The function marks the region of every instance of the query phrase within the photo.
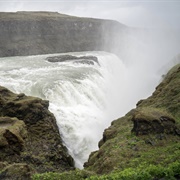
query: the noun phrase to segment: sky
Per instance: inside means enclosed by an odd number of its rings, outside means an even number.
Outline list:
[[[111,19],[116,20],[126,25],[136,27],[163,27],[180,28],[180,0],[143,0],[139,1],[135,0],[78,0],[63,0],[65,1],[57,0],[0,0],[0,11],[5,12],[28,11],[50,11],[77,16],[84,17],[89,17],[105,19]]]

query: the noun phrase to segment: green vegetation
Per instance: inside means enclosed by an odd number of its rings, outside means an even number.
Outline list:
[[[160,165],[154,166],[156,165],[151,165],[145,168],[143,166],[138,168],[128,168],[122,171],[118,172],[114,172],[110,174],[106,175],[98,176],[92,176],[89,178],[87,179],[92,180],[151,180],[163,178],[169,180],[175,180],[177,176],[178,177],[179,177],[180,169],[180,164],[179,162],[175,162],[166,167],[164,167]]]
[[[136,109],[132,110],[123,117],[112,122],[111,126],[104,131],[103,137],[99,144],[99,150],[90,154],[89,161],[85,163],[85,170],[77,170],[67,171],[71,168],[61,169],[60,164],[65,161],[58,157],[61,153],[67,162],[73,164],[66,153],[64,154],[59,150],[58,152],[58,146],[53,149],[56,151],[47,153],[48,147],[52,144],[53,148],[55,140],[52,129],[42,121],[45,116],[55,122],[53,117],[49,112],[44,110],[48,107],[48,102],[32,97],[28,97],[23,94],[16,95],[1,86],[1,109],[0,114],[2,117],[1,126],[11,129],[14,133],[18,130],[10,126],[14,120],[4,121],[5,116],[9,116],[16,117],[23,120],[28,128],[28,136],[25,140],[24,147],[24,151],[14,156],[4,156],[1,150],[1,157],[5,163],[1,165],[1,169],[0,177],[11,175],[15,166],[17,170],[24,167],[23,176],[29,171],[29,177],[33,173],[32,180],[71,180],[88,179],[92,180],[101,179],[110,179],[135,180],[158,179],[163,178],[172,180],[180,177],[180,117],[180,81],[180,65],[177,65],[168,73],[162,83],[156,89],[152,96],[145,100],[139,101]],[[47,144],[44,151],[40,152],[42,146],[36,141],[46,134],[46,139],[42,139],[43,144]],[[29,166],[18,164],[11,165],[11,161],[15,162],[19,159],[24,159]],[[31,136],[31,147],[28,141]],[[36,171],[30,170],[32,166]],[[33,174],[36,172],[44,174]],[[4,164],[7,162],[10,166]],[[62,173],[65,169],[67,172]],[[52,133],[47,133],[47,131]]]
[[[135,118],[138,119],[145,119],[145,120],[150,122],[154,120],[159,120],[162,116],[169,117],[171,119],[173,119],[173,116],[172,115],[167,113],[165,110],[161,109],[154,108],[150,107],[146,108],[148,107],[143,107],[141,108],[140,108],[137,110],[136,111],[134,114]]]
[[[32,11],[28,12],[24,11],[20,11],[18,12],[12,12],[10,13],[0,12],[0,20],[7,20],[11,19],[16,20],[41,20],[42,18],[46,18],[50,20],[51,19],[53,20],[55,18],[78,18],[74,16],[64,15],[66,14],[61,14],[57,12],[50,12],[42,11],[38,12],[34,11],[34,12]]]
[[[36,174],[33,176],[33,180],[44,180],[48,179],[57,180],[65,179],[74,180],[78,179],[101,180],[146,180],[165,179],[172,180],[180,178],[180,132],[179,128],[180,120],[180,86],[180,64],[170,70],[160,85],[156,89],[152,96],[145,100],[138,101],[137,108],[132,110],[123,117],[112,122],[111,126],[104,131],[103,137],[99,144],[99,150],[91,153],[88,162],[85,163],[85,170],[78,170],[66,172],[61,174],[55,173]],[[91,172],[95,173],[94,176]]]
[[[93,173],[86,171],[82,170],[78,170],[62,173],[55,173],[49,172],[51,173],[37,174],[33,175],[32,179],[35,180],[81,180],[85,179],[90,180],[150,180],[159,179],[163,178],[169,180],[174,180],[179,177],[180,173],[180,162],[176,161],[165,167],[160,165],[154,166],[156,165],[150,165],[146,167],[142,166],[141,166],[137,168],[128,168],[122,171],[116,171],[111,173],[107,175],[93,175]]]
[[[153,94],[153,95],[148,98],[149,99],[139,101],[138,105],[138,109],[140,107],[151,107],[161,109],[167,111],[168,113],[173,115],[176,120],[177,124],[180,124],[180,64],[179,64],[175,66],[167,73],[167,74],[162,82],[157,86],[156,90]]]
[[[60,179],[65,180],[75,180],[86,179],[94,175],[95,177],[95,173],[83,170],[81,170],[75,169],[77,170],[61,173],[54,173],[50,172],[41,174],[37,174],[33,175],[32,179],[35,180],[62,180]]]
[[[177,160],[180,162],[180,132],[179,128],[180,108],[180,64],[170,70],[163,81],[156,89],[152,96],[145,100],[139,101],[136,109],[131,110],[127,115],[113,122],[109,128],[104,131],[103,138],[99,144],[100,148],[99,150],[91,154],[87,163],[85,163],[85,168],[90,171],[93,171],[99,174],[108,174],[115,170],[122,171],[129,168],[147,167],[151,165],[157,166],[158,165],[165,167],[173,162]]]

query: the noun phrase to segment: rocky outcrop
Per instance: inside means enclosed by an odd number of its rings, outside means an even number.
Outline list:
[[[145,100],[141,100],[137,103],[137,107],[139,108],[144,107],[152,107],[161,109],[165,109],[168,112],[172,114],[175,118],[179,120],[180,114],[180,94],[179,96],[180,90],[180,86],[179,88],[180,82],[180,65],[178,64],[172,68],[164,77],[163,81],[156,87],[156,89],[152,95],[153,96],[151,96]]]
[[[164,133],[169,134],[180,135],[180,134],[178,131],[178,129],[175,124],[175,119],[166,113],[154,108],[142,108],[144,109],[137,110],[133,115],[132,122],[133,120],[133,127],[132,132],[136,134],[137,135],[156,134],[159,134]]]
[[[110,127],[105,130],[103,134],[103,137],[99,143],[99,150],[91,153],[88,161],[84,165],[85,169],[101,174],[106,174],[112,172],[120,172],[129,168],[137,169],[138,168],[143,169],[150,166],[156,166],[160,164],[164,167],[166,167],[173,162],[179,162],[180,152],[180,88],[180,63],[171,69],[164,78],[162,82],[158,85],[154,93],[149,98],[139,101],[136,108],[132,110],[123,117],[112,122]]]
[[[57,56],[47,57],[46,60],[50,62],[67,62],[72,61],[74,63],[78,63],[90,65],[94,65],[95,63],[99,65],[98,58],[94,56],[80,56],[80,57],[69,55],[59,55],[61,56]]]
[[[27,136],[27,134],[26,127],[24,122],[19,120],[16,118],[4,117],[0,117],[0,139],[1,155],[4,154],[4,156],[8,156],[12,154],[18,154],[23,150],[24,146],[24,141]]]
[[[119,41],[119,43],[122,36],[124,35],[119,32],[123,32],[127,27],[123,25],[118,22],[110,20],[104,20],[88,18],[82,18],[60,14],[55,12],[25,12],[9,13],[1,12],[0,15],[0,57],[10,56],[29,55],[45,54],[66,52],[83,51],[93,51],[95,50],[112,51],[111,47]]]
[[[33,170],[40,173],[50,171],[57,172],[55,171],[61,172],[67,170],[73,169],[74,163],[72,157],[68,153],[66,147],[62,144],[62,140],[59,133],[55,118],[54,118],[53,114],[48,111],[49,102],[39,99],[39,98],[27,96],[23,94],[15,94],[4,87],[0,87],[0,159],[2,172],[0,173],[0,177],[6,175],[8,170],[15,168],[10,168],[13,163],[16,163],[15,167],[20,170],[21,168],[28,167],[24,169],[35,169]]]

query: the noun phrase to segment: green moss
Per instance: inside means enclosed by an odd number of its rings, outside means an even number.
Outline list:
[[[166,111],[171,114],[175,117],[177,123],[180,124],[180,81],[180,64],[179,64],[175,66],[167,73],[167,74],[162,82],[157,86],[156,90],[153,94],[153,95],[148,98],[148,99],[140,101],[138,104],[138,108],[145,107],[151,107],[161,109]]]
[[[87,163],[85,163],[85,170],[78,170],[61,173],[48,172],[43,174],[36,174],[32,177],[35,180],[43,179],[42,180],[50,179],[54,180],[59,179],[73,180],[80,179],[121,179],[126,180],[154,179],[158,179],[162,178],[169,179],[173,179],[180,176],[180,136],[177,134],[163,132],[162,134],[158,132],[140,135],[135,135],[132,131],[134,125],[132,119],[139,119],[149,123],[153,122],[155,120],[161,124],[161,117],[167,117],[172,124],[165,123],[167,128],[173,126],[173,128],[179,124],[179,99],[180,95],[179,93],[180,65],[178,65],[169,72],[162,83],[158,86],[152,96],[145,100],[139,102],[136,109],[130,111],[127,115],[112,122],[111,126],[104,131],[103,138],[99,144],[100,148],[98,151],[92,153]],[[31,155],[31,160],[43,163],[44,167],[49,171],[53,165],[53,158],[58,159],[58,157],[52,154],[48,155],[49,161],[44,160],[45,154],[37,154]],[[38,125],[34,130],[39,132]],[[26,158],[26,154],[25,154],[21,156]],[[98,174],[93,174],[92,172],[96,173]]]
[[[62,18],[60,19],[67,18],[65,19],[70,18],[68,19],[74,18],[78,19],[78,17],[72,16],[67,15],[58,13],[56,12],[47,12],[43,11],[39,12],[29,12],[21,11],[23,12],[8,13],[0,12],[0,20],[5,20],[3,21],[11,19],[12,20],[20,20],[18,21],[27,20],[40,20],[44,19],[49,20],[47,19],[52,20],[55,18]]]
[[[178,177],[180,176],[180,162],[178,161],[174,161],[166,166],[158,165],[154,165],[144,166],[142,165],[138,167],[130,168],[125,168],[127,169],[121,171],[117,170],[107,175],[96,175],[91,172],[86,171],[82,170],[78,170],[69,172],[61,173],[55,173],[49,172],[51,173],[37,174],[33,175],[32,179],[35,180],[81,180],[85,179],[90,180],[148,180],[161,179],[161,178],[169,180],[174,180]]]
[[[143,108],[138,108],[136,112],[135,114],[134,112],[134,116],[136,116],[133,118],[140,119],[145,119],[147,121],[159,120],[160,118],[164,116],[169,118],[170,119],[174,119],[172,115],[168,113],[164,110],[163,109],[159,109],[151,107],[141,107]]]
[[[161,165],[163,168],[170,164],[176,160],[180,162],[180,142],[179,129],[178,129],[180,121],[180,81],[180,64],[172,69],[166,76],[162,83],[158,86],[152,96],[145,100],[139,101],[136,109],[130,111],[127,115],[112,122],[111,126],[104,131],[103,138],[100,143],[100,149],[97,151],[91,154],[89,159],[87,163],[85,163],[85,169],[95,172],[99,174],[106,174],[110,173],[114,171],[123,171],[129,168],[140,168],[142,167],[147,168],[150,166],[154,166]],[[148,133],[142,134],[136,134],[132,133],[133,128],[135,130],[133,122],[136,120],[137,124],[143,122],[141,127],[144,131],[148,130]],[[167,117],[163,121],[162,117]],[[147,129],[150,127],[152,129]]]
[[[34,180],[77,180],[86,179],[91,176],[96,174],[92,173],[94,172],[84,171],[86,170],[81,170],[75,169],[77,170],[61,173],[55,173],[51,172],[40,174],[34,174],[32,178]]]
[[[48,112],[48,101],[44,101],[39,98],[27,96],[23,94],[16,94],[3,87],[0,87],[0,110],[2,117],[0,117],[0,144],[1,148],[0,153],[0,161],[7,161],[10,165],[14,162],[21,162],[30,165],[36,169],[38,173],[49,171],[58,172],[62,172],[65,170],[72,170],[74,165],[73,158],[69,155],[65,146],[63,146],[62,141],[58,129],[55,118],[52,113]]]
[[[152,134],[148,135],[136,136],[131,133],[132,126],[131,126],[126,119],[126,124],[124,118],[121,118],[110,127],[117,129],[117,133],[115,137],[106,141],[100,148],[97,152],[93,153],[90,157],[90,161],[86,165],[86,169],[91,171],[95,171],[96,173],[101,174],[112,172],[114,170],[123,170],[127,168],[133,168],[148,165],[146,166],[153,165],[162,164],[162,166],[173,162],[176,160],[180,160],[180,137],[178,136],[162,134]],[[121,121],[124,126],[118,125]]]
[[[177,65],[168,73],[163,81],[156,89],[152,96],[145,100],[139,102],[136,109],[130,111],[127,115],[112,122],[111,126],[104,131],[103,138],[99,144],[100,148],[98,151],[92,153],[87,163],[85,163],[85,170],[77,170],[61,173],[48,172],[43,174],[34,174],[32,178],[35,180],[64,180],[88,179],[92,180],[101,179],[139,180],[152,179],[174,179],[180,177],[180,134],[178,129],[180,122],[180,81],[180,65]],[[132,119],[144,119],[147,123],[155,120],[159,121],[161,117],[167,117],[172,122],[173,126],[177,132],[173,133],[160,132],[145,134],[136,136],[132,131],[134,125]],[[36,150],[33,155],[31,155],[30,161],[36,162],[35,164],[43,163],[44,168],[51,172],[51,166],[58,164],[53,164],[54,159],[58,160],[58,156],[52,152],[47,154],[46,151],[38,154]],[[33,132],[39,132],[38,126],[35,126]],[[26,151],[22,155],[23,158],[28,158]],[[165,121],[166,127],[173,127],[168,124],[166,119]],[[46,139],[51,139],[50,132]],[[46,133],[43,129],[41,133]],[[31,138],[38,138],[33,136]],[[46,125],[42,126],[46,128]],[[49,141],[53,144],[53,142]],[[36,147],[36,145],[32,147]],[[49,146],[45,147],[45,149]]]
[[[3,169],[0,171],[0,179],[6,179],[10,180],[11,179],[16,180],[23,179],[30,180],[33,173],[35,173],[34,169],[28,165],[24,163],[14,163],[10,165],[8,165]]]
[[[160,179],[162,178],[168,180],[175,180],[177,176],[178,178],[180,175],[180,164],[178,161],[174,162],[165,167],[160,165],[154,166],[156,165],[151,165],[147,167],[143,167],[133,168],[128,168],[122,171],[117,171],[107,175],[97,176],[92,176],[89,178],[87,179],[92,180],[149,180]]]

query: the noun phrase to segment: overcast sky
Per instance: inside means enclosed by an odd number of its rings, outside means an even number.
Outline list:
[[[107,19],[113,19],[130,26],[143,27],[167,27],[180,28],[180,0],[144,0],[140,1],[130,0],[132,1],[124,0],[125,1],[119,0],[80,0],[66,0],[62,1],[58,0],[0,0],[0,11],[12,12],[21,11],[54,11],[58,12],[77,16],[88,17],[100,18]]]

